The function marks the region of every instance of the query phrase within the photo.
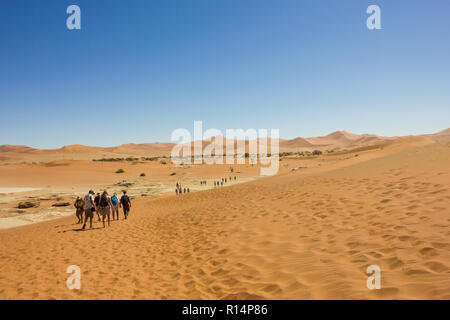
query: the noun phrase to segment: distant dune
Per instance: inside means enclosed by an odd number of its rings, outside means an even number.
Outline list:
[[[424,136],[429,138],[433,140],[433,141],[437,141],[437,142],[441,141],[445,141],[450,139],[450,128],[444,130],[434,134],[424,135]]]
[[[46,151],[53,152],[51,151],[70,152],[87,152],[98,151],[102,149],[104,148],[102,148],[86,146],[78,144],[73,144],[75,145],[71,145],[65,146],[59,149],[54,150],[50,149],[51,150],[44,150]]]
[[[280,141],[280,147],[283,148],[309,148],[315,146],[306,139],[299,137],[291,140],[288,140]]]
[[[36,150],[27,146],[17,145],[1,145],[0,148],[0,152],[19,152],[17,153],[24,152],[29,152],[34,150]]]
[[[176,145],[173,143],[147,143],[137,144],[131,143],[129,144],[125,144],[115,147],[107,148],[103,148],[103,150],[115,153],[124,154],[139,154],[143,155],[149,153],[165,153],[169,152]]]
[[[25,146],[4,145],[0,146],[0,153],[29,153],[62,154],[66,153],[77,154],[95,154],[107,156],[124,155],[149,156],[162,155],[169,155],[176,143],[144,143],[138,144],[130,143],[112,147],[96,147],[80,145],[81,144],[68,145],[58,149],[36,149]],[[348,148],[369,146],[384,143],[398,139],[403,137],[384,137],[371,134],[364,134],[360,135],[351,133],[346,131],[337,131],[325,136],[305,138],[299,137],[289,140],[283,139],[279,139],[279,143],[280,151],[292,151],[308,149],[330,150],[340,148]],[[450,139],[450,128],[434,134],[420,135],[435,141],[444,141]],[[250,141],[235,140],[235,150],[241,152],[245,152],[249,150]],[[215,143],[219,137],[212,137],[212,138],[201,141],[203,149],[208,146],[212,148],[216,147]],[[225,151],[228,140],[222,136]],[[246,150],[238,150],[238,145],[244,145]],[[190,144],[193,151],[194,141],[187,144]],[[271,141],[269,137],[268,141],[269,151]],[[260,138],[257,142],[260,143]]]
[[[317,137],[307,138],[306,140],[312,144],[318,146],[330,147],[330,148],[347,146],[360,137],[359,135],[349,133],[345,131],[337,131],[325,136],[321,137]]]

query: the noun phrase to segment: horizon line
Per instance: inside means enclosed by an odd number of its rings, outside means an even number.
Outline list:
[[[78,143],[74,143],[60,146],[61,147],[36,147],[32,145],[24,144],[10,144],[6,143],[0,144],[0,147],[24,147],[32,149],[41,150],[56,150],[61,149],[65,147],[76,146],[95,148],[112,148],[127,145],[136,144],[134,145],[149,144],[177,144],[179,143],[167,141],[165,142],[158,141],[153,142],[130,142],[114,145],[107,146],[91,145]],[[343,133],[343,132],[360,136],[374,136],[388,138],[403,137],[416,136],[431,135],[438,134],[447,130],[450,130],[450,127],[448,127],[433,133],[412,134],[404,135],[399,135],[387,136],[370,133],[364,133],[360,134],[354,133],[350,131],[344,130],[337,130],[327,134],[323,135],[309,137],[305,137],[299,136],[292,138],[279,138],[279,140],[291,141],[299,138],[304,139],[309,139],[313,138],[324,137],[337,133]],[[218,137],[216,136],[209,136],[211,137],[206,137],[199,141],[204,141],[209,138]],[[199,140],[192,140],[184,143],[191,143]],[[223,134],[222,137],[227,138]],[[249,139],[245,139],[245,141],[249,141]],[[258,140],[261,137],[257,137]]]

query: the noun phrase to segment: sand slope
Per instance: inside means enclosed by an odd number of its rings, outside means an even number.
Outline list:
[[[182,197],[166,196],[157,199],[137,201],[129,221],[114,222],[110,228],[102,229],[98,223],[95,230],[80,233],[69,218],[0,232],[0,262],[3,268],[0,274],[0,298],[69,299],[186,299],[265,299],[316,299],[321,298],[342,299],[450,299],[450,197],[449,142],[433,143],[426,139],[407,139],[378,150],[376,156],[360,160],[354,156],[347,165],[325,170],[286,171],[278,176],[234,186],[193,193]],[[82,291],[71,291],[66,288],[66,268],[74,263],[82,269]],[[382,290],[371,291],[366,288],[366,267],[373,264],[380,265],[382,272]]]

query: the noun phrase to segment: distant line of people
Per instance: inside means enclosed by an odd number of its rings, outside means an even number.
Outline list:
[[[231,176],[227,177],[229,178],[220,178],[222,179],[218,181],[214,181],[214,187],[217,187],[222,186],[228,182],[228,181],[231,182],[233,180]],[[234,181],[236,181],[236,176],[234,176]]]
[[[175,192],[176,190],[176,195],[178,195],[184,193],[190,193],[190,190],[188,186],[188,188],[184,187],[184,189],[177,181],[176,186]]]
[[[215,188],[216,187],[222,186],[228,182],[234,181],[236,181],[237,177],[235,175],[234,177],[230,176],[226,178],[221,178],[221,180],[215,181],[213,183]],[[183,188],[180,183],[177,182],[176,185],[175,191],[176,195],[177,195],[190,192],[190,189],[188,188]],[[207,185],[207,180],[200,180],[200,185]]]
[[[125,190],[124,190],[119,202],[117,194],[115,192],[111,198],[106,190],[101,194],[99,193],[95,194],[94,190],[89,190],[88,194],[83,199],[78,196],[74,203],[76,210],[77,223],[83,223],[82,229],[83,231],[86,227],[88,220],[89,220],[91,230],[93,228],[92,223],[94,215],[94,211],[97,214],[98,220],[103,222],[103,227],[106,227],[106,217],[108,222],[108,226],[110,226],[110,216],[112,212],[112,220],[119,220],[119,208],[123,208],[124,218],[127,219],[131,208],[131,201]],[[177,196],[185,193],[190,193],[190,188],[182,187],[180,183],[177,182],[175,191]],[[228,181],[232,182],[232,177],[230,176],[227,178],[222,178],[218,181],[214,181],[214,187],[224,186]],[[199,185],[207,185],[207,180],[201,180]],[[234,182],[238,178],[234,175]],[[83,214],[84,216],[84,222],[83,219]]]
[[[101,195],[98,193],[94,198],[95,192],[91,189],[84,198],[78,197],[75,201],[74,205],[76,209],[76,216],[78,219],[78,223],[83,223],[83,213],[84,215],[84,223],[82,229],[86,228],[87,221],[89,220],[90,224],[90,229],[92,229],[92,221],[94,216],[94,212],[98,215],[98,221],[103,221],[103,227],[106,227],[105,223],[106,217],[108,222],[108,227],[110,224],[110,216],[112,211],[113,220],[119,220],[119,208],[123,208],[124,218],[127,219],[131,208],[131,201],[125,190],[124,190],[119,202],[119,200],[115,192],[111,198],[106,190]]]

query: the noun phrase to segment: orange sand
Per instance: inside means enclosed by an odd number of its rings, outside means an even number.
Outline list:
[[[82,232],[71,217],[0,231],[0,299],[335,299],[450,299],[450,169],[450,142],[417,137],[390,142],[376,147],[325,155],[312,159],[282,159],[279,175],[217,189],[196,191],[182,196],[164,195],[154,198],[136,197],[129,220],[116,221],[104,229],[96,221],[94,230]],[[66,178],[82,190],[91,183],[114,184],[119,178],[111,172],[122,164],[68,160],[67,166],[12,165],[0,167],[1,179],[0,186],[34,186],[51,184],[50,188],[63,187]],[[226,176],[227,167],[203,166],[184,169],[176,168],[178,173],[174,178],[168,175],[173,169],[155,163],[149,177],[153,181],[188,179],[191,183],[204,176]],[[81,291],[66,289],[66,268],[70,265],[80,265],[82,276]],[[365,269],[370,265],[378,265],[381,269],[381,290],[367,290]],[[127,179],[134,179],[145,164],[129,164],[125,169]],[[258,169],[244,164],[239,170],[242,176],[256,176]],[[91,182],[85,177],[97,172]],[[345,139],[355,138],[344,134]]]

